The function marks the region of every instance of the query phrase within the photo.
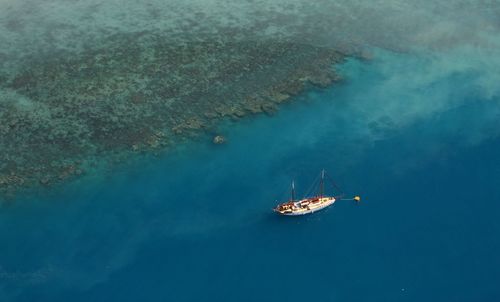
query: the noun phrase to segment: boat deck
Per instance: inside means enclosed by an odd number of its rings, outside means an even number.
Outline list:
[[[290,216],[301,215],[312,213],[323,209],[333,204],[337,200],[333,197],[326,196],[324,197],[317,197],[307,198],[297,201],[290,201],[279,205],[273,210],[282,215],[286,215]]]

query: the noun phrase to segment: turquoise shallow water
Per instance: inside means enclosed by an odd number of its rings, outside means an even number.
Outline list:
[[[16,203],[3,207],[0,213],[0,239],[5,243],[0,250],[0,297],[2,301],[193,301],[208,300],[231,301],[411,301],[434,300],[459,301],[497,301],[500,297],[500,259],[500,185],[500,106],[495,71],[498,66],[495,60],[472,56],[474,48],[442,54],[396,54],[378,51],[371,62],[349,61],[340,68],[347,81],[324,91],[313,91],[303,94],[273,117],[261,116],[223,125],[219,130],[228,137],[228,145],[213,146],[208,139],[184,145],[174,154],[146,160],[110,175],[87,178],[62,188],[36,196],[20,197]],[[346,192],[363,196],[362,204],[340,202],[325,211],[301,218],[276,217],[270,210],[278,199],[286,198],[289,180],[295,177],[299,193],[304,193],[321,168],[326,168]]]

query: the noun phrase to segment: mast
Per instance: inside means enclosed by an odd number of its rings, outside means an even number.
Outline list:
[[[325,172],[324,168],[321,172],[320,189],[320,198],[322,198],[324,193],[324,180]]]
[[[294,182],[292,179],[291,190],[291,201],[294,201],[295,199],[295,189]]]

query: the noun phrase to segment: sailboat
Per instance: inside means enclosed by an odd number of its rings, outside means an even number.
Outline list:
[[[295,185],[293,180],[291,184],[291,199],[287,202],[279,204],[272,210],[279,214],[287,216],[293,216],[309,214],[322,210],[340,200],[352,200],[358,203],[361,199],[359,195],[352,198],[344,199],[344,193],[336,196],[329,196],[324,194],[324,187],[326,174],[324,168],[320,175],[319,191],[316,195],[298,200],[295,197]],[[332,185],[340,191],[333,181],[331,181]]]

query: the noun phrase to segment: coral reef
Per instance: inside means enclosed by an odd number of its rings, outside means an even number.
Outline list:
[[[175,144],[179,139],[194,136],[214,126],[217,121],[224,118],[238,119],[246,115],[263,112],[272,114],[280,104],[310,85],[322,87],[340,79],[332,65],[344,60],[344,55],[334,49],[274,40],[236,42],[217,39],[179,43],[173,43],[158,34],[143,32],[132,34],[118,34],[78,54],[58,56],[45,56],[25,63],[19,72],[3,76],[0,83],[0,190],[11,190],[21,186],[46,185],[83,174],[91,158],[127,157],[135,152],[161,148]]]
[[[221,135],[217,135],[212,139],[214,140],[212,140],[214,144],[222,144],[226,143],[227,139],[223,136]]]

